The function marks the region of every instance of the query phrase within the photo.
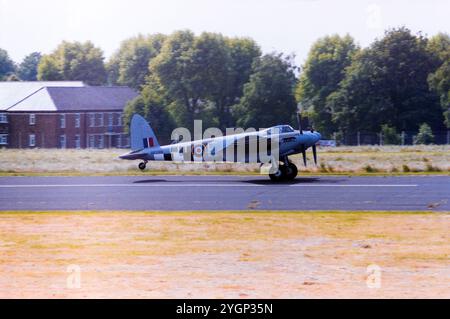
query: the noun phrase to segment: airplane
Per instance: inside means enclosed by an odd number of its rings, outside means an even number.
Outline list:
[[[148,161],[165,161],[198,162],[217,161],[241,163],[259,163],[263,164],[269,162],[272,166],[269,172],[270,179],[275,182],[294,180],[299,172],[296,165],[289,160],[289,156],[302,153],[304,165],[307,166],[306,155],[306,149],[312,148],[314,161],[317,166],[317,157],[316,144],[321,138],[321,134],[313,129],[309,131],[304,131],[301,126],[301,116],[297,114],[299,130],[294,130],[290,125],[280,125],[253,132],[249,132],[186,142],[174,142],[168,145],[160,145],[149,123],[140,115],[134,114],[131,121],[130,130],[131,151],[118,157],[125,160],[141,160],[138,166],[140,170],[145,171]],[[265,157],[261,155],[262,145],[266,146],[267,153]]]

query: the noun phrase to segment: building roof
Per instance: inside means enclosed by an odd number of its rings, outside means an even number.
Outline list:
[[[113,110],[122,111],[128,102],[138,96],[138,93],[128,87],[111,87],[89,86],[83,87],[43,87],[6,110],[9,112],[31,112],[66,111],[92,111]]]
[[[10,82],[0,82],[0,111],[6,110],[34,93],[44,87],[51,87],[55,86],[60,87],[83,87],[84,83],[80,81],[43,81],[21,82],[12,81]]]

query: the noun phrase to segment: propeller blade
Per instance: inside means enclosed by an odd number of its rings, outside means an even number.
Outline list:
[[[301,116],[300,112],[297,112],[297,120],[300,133],[301,134],[303,134],[303,132],[301,124]]]
[[[312,147],[314,160],[315,165],[317,165],[317,151],[315,143]]]
[[[302,154],[303,158],[304,165],[305,167],[307,166],[306,151],[304,144],[302,144],[301,149]]]

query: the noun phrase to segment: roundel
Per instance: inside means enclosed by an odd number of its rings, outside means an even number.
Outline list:
[[[205,146],[203,145],[194,145],[196,146],[192,146],[192,155],[195,157],[202,157],[204,150]]]
[[[196,146],[194,149],[194,154],[198,156],[202,155],[203,149],[203,147],[201,146]]]

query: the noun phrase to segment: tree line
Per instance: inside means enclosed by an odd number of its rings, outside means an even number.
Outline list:
[[[262,54],[259,45],[251,38],[231,37],[205,32],[197,36],[189,30],[175,32],[169,35],[159,34],[139,35],[125,40],[106,63],[102,50],[90,42],[63,42],[50,54],[42,55],[36,52],[29,55],[18,65],[11,61],[6,51],[0,49],[0,78],[7,80],[79,80],[91,85],[127,85],[142,93],[126,107],[126,121],[134,111],[149,119],[156,131],[168,138],[173,128],[180,126],[192,128],[194,119],[202,119],[204,127],[266,127],[283,123],[295,125],[295,112],[299,101],[311,124],[324,135],[349,134],[360,131],[385,132],[394,135],[401,131],[416,131],[425,124],[435,131],[450,128],[450,36],[443,33],[430,37],[412,33],[408,28],[388,29],[384,35],[365,48],[361,48],[351,36],[331,35],[318,39],[312,46],[305,62],[300,68],[295,65],[293,56],[277,53]]]

